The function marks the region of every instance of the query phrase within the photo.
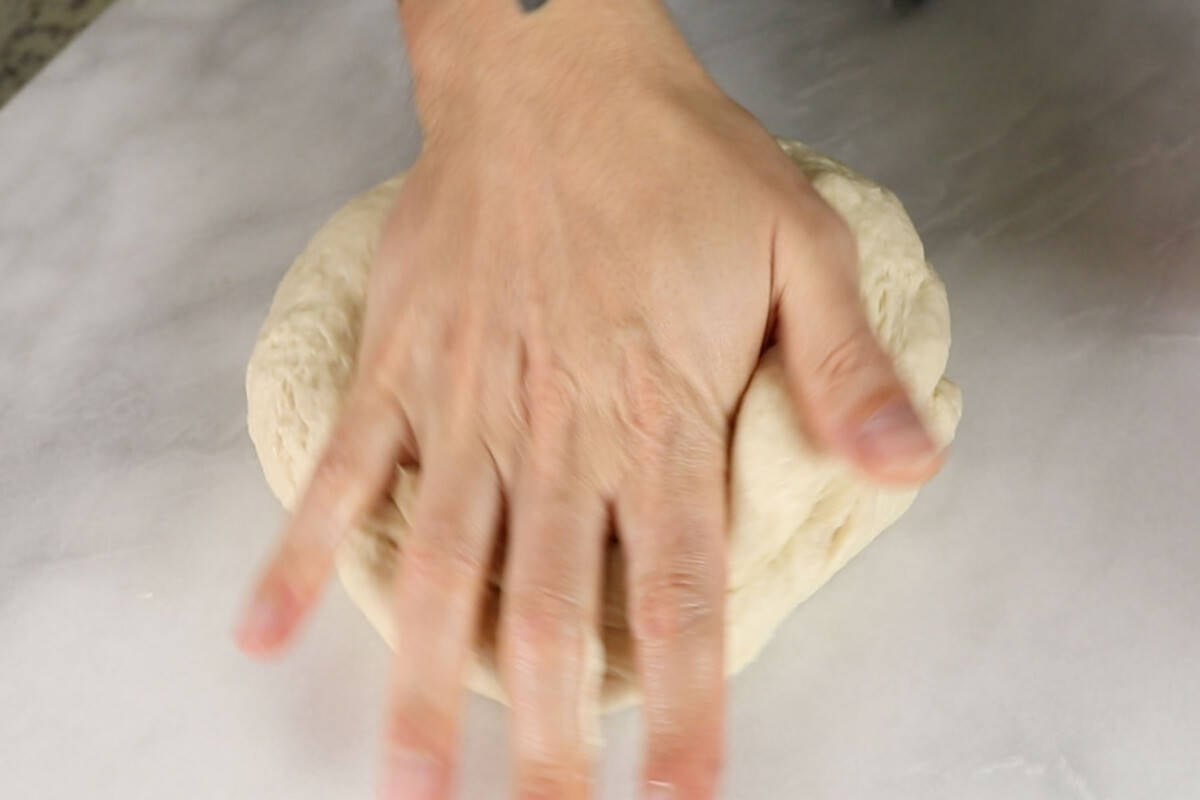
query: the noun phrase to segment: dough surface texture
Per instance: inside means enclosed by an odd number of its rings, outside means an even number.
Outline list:
[[[731,520],[727,598],[727,673],[735,673],[756,657],[785,617],[905,511],[916,497],[916,488],[879,487],[865,481],[844,464],[814,451],[802,433],[791,405],[777,354],[767,351],[748,387],[733,432],[730,477]],[[398,176],[355,198],[322,227],[282,279],[247,369],[248,428],[270,487],[285,507],[291,510],[330,431],[354,365],[364,305],[366,280],[377,239],[401,180]],[[950,344],[949,311],[944,287],[925,260],[923,245],[895,195],[795,142],[779,143],[808,176],[818,191],[845,219],[858,241],[865,308],[880,341],[893,356],[916,405],[940,442],[950,442],[961,414],[961,392],[943,376]],[[397,552],[401,558],[419,475],[400,469],[389,497],[369,521],[351,533],[338,553],[338,571],[348,593],[387,641],[396,648],[390,608]],[[600,654],[603,663],[602,706],[612,708],[637,700],[632,648],[625,616],[620,549],[609,548]],[[496,623],[502,589],[494,576],[488,591],[476,656],[468,686],[484,695],[504,700],[496,663]]]

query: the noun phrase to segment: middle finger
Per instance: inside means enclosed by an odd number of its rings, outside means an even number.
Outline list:
[[[388,800],[449,800],[456,751],[465,671],[476,634],[485,575],[489,563],[501,509],[501,489],[493,460],[480,439],[472,438],[441,450],[425,462],[410,538],[405,544],[399,579],[397,610],[398,643],[382,796]]]
[[[649,800],[711,800],[715,797],[723,749],[725,540],[726,516],[725,460],[721,432],[683,424],[645,451],[636,478],[618,502],[618,525],[627,562],[628,608],[643,693],[647,743],[643,796]]]
[[[599,694],[605,666],[597,628],[607,516],[606,502],[584,479],[578,426],[560,415],[538,429],[513,500],[512,538],[506,566],[503,629],[505,678],[512,704],[518,797],[576,800],[590,796],[592,756],[597,737]]]

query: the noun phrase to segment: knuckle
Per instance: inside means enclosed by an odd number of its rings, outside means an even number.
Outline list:
[[[553,798],[575,795],[571,792],[588,782],[588,767],[586,762],[578,763],[579,759],[554,762],[540,760],[523,762],[519,767],[519,791],[521,797],[544,798]]]
[[[659,484],[672,491],[673,495],[663,500],[675,505],[684,504],[698,508],[709,508],[709,501],[699,493],[725,484],[724,454],[725,440],[719,422],[705,423],[701,419],[687,431],[676,437],[670,444],[670,455],[666,464],[667,474],[659,477]],[[702,516],[697,518],[689,514],[689,524],[704,529],[707,534],[709,525],[716,522]]]
[[[309,539],[291,538],[283,544],[263,582],[271,586],[275,597],[285,599],[289,605],[299,603],[308,604],[317,596],[328,575],[328,561],[332,551]]]
[[[448,743],[452,740],[453,718],[451,713],[426,699],[407,692],[401,692],[395,700],[390,712],[385,735],[388,747],[395,752],[420,752],[435,757],[445,754],[451,747]]]
[[[578,406],[580,391],[577,381],[564,369],[550,366],[531,369],[525,380],[525,401],[531,417],[543,421],[563,420],[570,417]]]
[[[837,257],[857,257],[857,244],[855,236],[841,215],[826,203],[822,201],[819,212],[810,215],[805,231],[819,250],[829,255]]]
[[[810,202],[805,203],[803,212],[794,216],[792,229],[798,249],[810,258],[820,262],[842,267],[853,281],[857,279],[858,246],[856,237],[840,214],[814,193]]]
[[[636,637],[643,640],[674,640],[711,627],[717,621],[718,613],[714,583],[702,564],[682,565],[643,578],[635,587],[631,623]]]
[[[361,375],[368,389],[381,393],[393,393],[399,385],[398,377],[404,373],[406,365],[410,362],[412,345],[409,337],[398,335],[389,335],[373,343],[369,351],[364,351]]]
[[[631,429],[643,439],[657,442],[669,439],[678,428],[681,413],[679,405],[669,388],[662,369],[650,363],[646,363],[649,359],[629,359],[625,370],[623,399],[624,403],[623,416]]]
[[[404,417],[404,410],[400,398],[404,393],[405,384],[409,377],[408,370],[402,366],[372,369],[363,376],[358,394],[360,414],[387,418]]]
[[[686,775],[688,784],[703,786],[714,786],[718,784],[725,766],[723,753],[719,744],[697,743],[694,735],[681,731],[666,738],[669,745],[665,752],[652,754],[648,770],[649,774],[666,775]],[[662,743],[655,743],[654,748],[663,749]]]
[[[481,576],[486,566],[479,554],[470,548],[454,527],[441,527],[428,524],[421,532],[422,542],[410,544],[404,551],[405,564],[410,575],[447,592],[456,592]]]
[[[858,330],[841,339],[822,356],[815,366],[815,372],[822,380],[829,384],[841,383],[854,376],[874,371],[878,368],[879,360],[878,348],[868,331]]]
[[[558,651],[574,645],[582,639],[586,612],[580,599],[569,592],[542,585],[519,590],[510,600],[509,639],[517,652],[545,653]]]
[[[858,250],[856,237],[844,220],[837,212],[832,210],[822,226],[819,236],[824,247],[833,255],[841,259],[856,263]]]
[[[335,497],[344,493],[353,486],[358,479],[358,460],[357,455],[343,437],[335,437],[327,446],[316,466],[311,481],[312,485],[328,495]]]

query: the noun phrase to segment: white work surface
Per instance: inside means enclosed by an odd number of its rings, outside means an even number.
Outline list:
[[[876,0],[682,0],[674,4],[686,32],[723,85],[778,133],[804,139],[894,188],[907,204],[950,291],[955,337],[950,374],[964,386],[967,409],[950,465],[904,518],[789,620],[759,661],[733,682],[727,796],[739,800],[1193,800],[1200,796],[1200,124],[1200,14],[1189,0],[933,0],[922,13],[900,19]],[[0,796],[8,800],[370,798],[389,655],[339,589],[332,592],[291,657],[266,667],[241,659],[228,635],[246,583],[282,521],[244,431],[243,366],[278,278],[315,228],[349,196],[410,163],[418,147],[406,73],[389,0],[121,0],[0,114]],[[500,706],[471,702],[463,797],[501,798],[507,740]],[[605,724],[604,798],[630,798],[639,742],[636,713],[622,713]]]

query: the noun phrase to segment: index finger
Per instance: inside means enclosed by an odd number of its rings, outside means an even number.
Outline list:
[[[386,489],[401,458],[413,456],[412,433],[398,402],[387,390],[372,381],[359,378],[352,389],[334,429],[292,517],[282,533],[277,550],[264,568],[235,636],[244,651],[257,655],[271,654],[286,642],[319,597],[332,569],[337,546]]]

